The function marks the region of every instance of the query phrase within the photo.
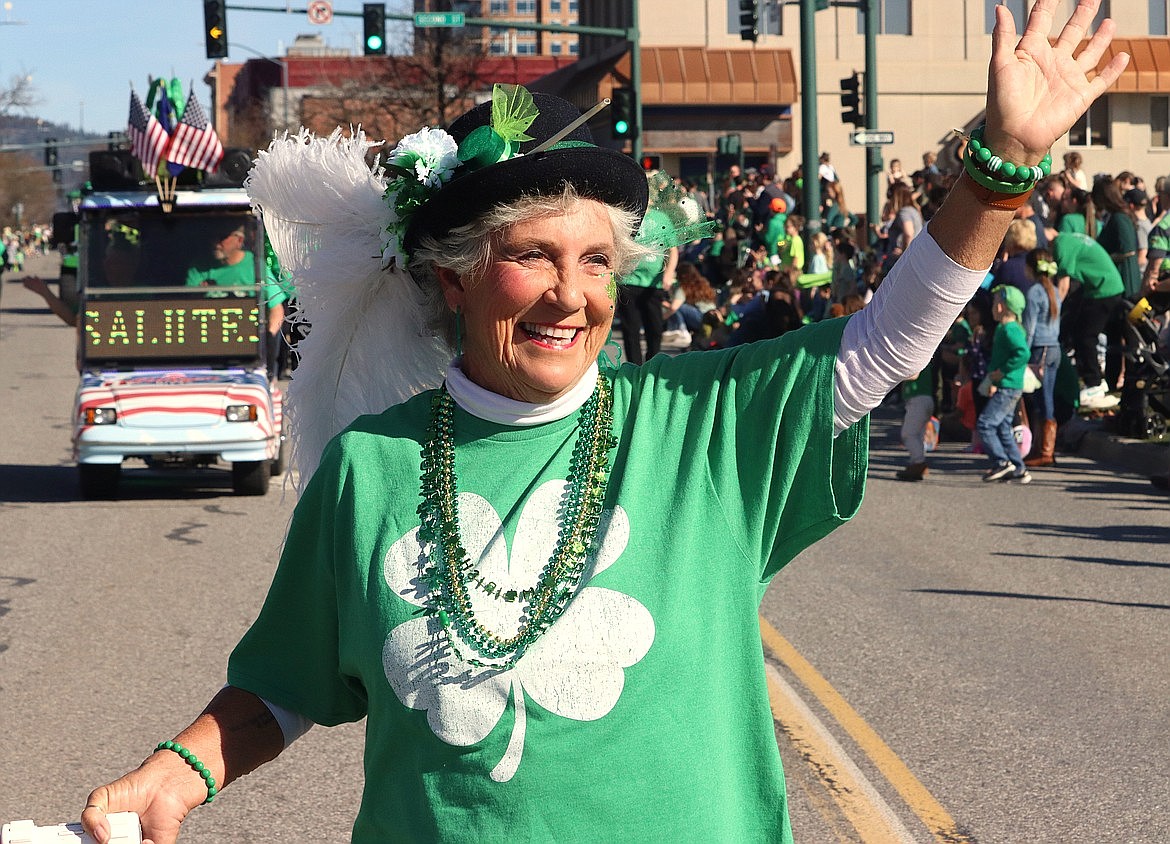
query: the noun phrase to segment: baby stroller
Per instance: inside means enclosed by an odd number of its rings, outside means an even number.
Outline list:
[[[1135,304],[1129,303],[1130,309],[1124,324],[1126,365],[1120,403],[1116,418],[1117,431],[1122,435],[1140,439],[1158,438],[1170,434],[1170,365],[1158,347],[1158,327],[1153,318],[1170,311],[1170,293],[1160,292],[1145,296]]]

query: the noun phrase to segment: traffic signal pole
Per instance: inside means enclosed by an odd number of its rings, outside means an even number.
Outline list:
[[[867,130],[874,131],[878,129],[877,108],[877,80],[876,39],[878,15],[877,0],[860,0],[864,14],[865,52],[864,96],[864,119]],[[880,224],[880,208],[885,195],[881,182],[884,167],[880,145],[866,145],[866,220],[867,226]],[[873,229],[868,230],[866,244],[873,243]]]
[[[816,0],[800,0],[801,90],[802,152],[802,170],[803,174],[802,205],[806,221],[804,234],[806,241],[821,228],[820,213],[821,200],[818,171],[819,163],[818,140],[815,23]]]
[[[626,36],[630,44],[631,85],[634,91],[634,113],[637,129],[632,140],[632,155],[635,160],[640,161],[642,157],[643,149],[642,135],[644,130],[643,115],[642,79],[640,49],[639,8],[638,0],[630,0],[631,26]]]

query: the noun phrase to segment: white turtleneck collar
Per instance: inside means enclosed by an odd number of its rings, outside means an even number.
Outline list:
[[[457,356],[448,367],[446,374],[446,387],[451,397],[460,408],[476,417],[492,422],[519,427],[534,426],[566,418],[582,407],[593,393],[597,382],[598,368],[596,363],[592,364],[577,383],[565,394],[549,403],[528,403],[504,397],[470,381],[461,369],[462,358]]]

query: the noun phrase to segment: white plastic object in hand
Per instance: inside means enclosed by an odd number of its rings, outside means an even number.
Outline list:
[[[83,831],[82,825],[78,822],[61,824],[52,826],[37,826],[33,820],[24,820],[4,824],[0,833],[0,844],[95,844],[94,839]],[[107,818],[111,831],[110,844],[141,844],[142,839],[141,829],[137,813],[132,812],[108,813]]]

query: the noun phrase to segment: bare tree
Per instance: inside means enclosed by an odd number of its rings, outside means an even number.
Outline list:
[[[9,153],[0,155],[0,217],[6,225],[15,223],[16,213],[14,209],[19,205],[22,209],[21,219],[23,224],[31,222],[48,222],[55,208],[56,192],[50,172],[42,166],[38,159],[28,154]]]
[[[11,76],[7,88],[0,88],[0,117],[6,117],[15,112],[26,112],[40,102],[33,87],[31,75],[24,73]]]
[[[424,126],[444,126],[468,108],[485,85],[481,71],[486,55],[484,41],[461,30],[434,28],[415,31],[414,43],[381,59],[365,58],[349,60],[343,72],[323,72],[320,80],[301,100],[301,121],[315,132],[327,133],[337,126],[361,125],[369,137],[393,139]]]

